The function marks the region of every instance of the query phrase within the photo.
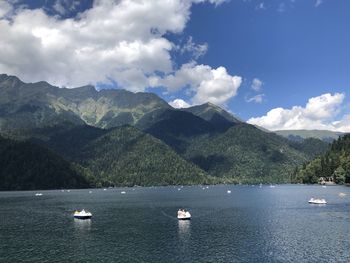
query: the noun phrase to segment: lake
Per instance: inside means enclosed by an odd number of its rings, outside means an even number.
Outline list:
[[[269,186],[224,186],[220,185],[202,189],[202,186],[133,188],[93,189],[62,191],[39,191],[44,195],[36,197],[33,191],[7,192],[0,192],[0,262],[238,262],[350,262],[350,188],[341,186],[328,186],[278,185],[273,188]],[[83,208],[93,212],[92,220],[75,220],[72,216],[74,210]],[[188,209],[192,215],[192,221],[178,221],[176,215],[179,208]],[[328,205],[310,205],[306,202],[312,197],[322,197],[327,199]],[[340,192],[347,193],[345,197],[338,196]],[[226,193],[231,189],[231,194]]]

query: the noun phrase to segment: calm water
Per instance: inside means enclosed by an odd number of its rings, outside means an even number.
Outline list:
[[[0,192],[0,262],[168,262],[350,262],[350,188],[337,186],[332,187],[284,185],[273,188],[266,186],[260,187],[244,186],[211,186],[205,190],[198,186],[179,189],[172,187],[124,189],[102,189],[84,190],[73,190],[69,192],[53,191],[41,191],[44,196],[35,196],[35,192]],[[93,214],[93,220],[77,221],[72,218],[72,211],[83,208],[90,210]],[[192,214],[192,221],[178,222],[175,216],[179,207],[188,208]],[[326,198],[329,204],[325,206],[310,205],[306,202],[312,196]],[[341,191],[349,195],[342,198],[338,195]],[[226,194],[227,190],[231,190],[232,194]],[[125,189],[126,194],[120,194]]]

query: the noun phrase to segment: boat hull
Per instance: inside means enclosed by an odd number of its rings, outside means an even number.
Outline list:
[[[183,217],[185,218],[178,217],[178,220],[191,220],[191,217]]]
[[[80,219],[84,220],[86,219],[90,219],[93,217],[91,216],[74,216],[75,219]]]

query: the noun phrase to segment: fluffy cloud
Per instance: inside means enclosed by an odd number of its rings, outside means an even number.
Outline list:
[[[187,108],[191,106],[190,104],[185,101],[181,99],[176,99],[174,100],[170,102],[169,101],[169,105],[175,108]]]
[[[252,82],[251,87],[254,91],[260,91],[263,84],[263,83],[260,79],[256,78],[254,78]]]
[[[148,87],[151,80],[157,72],[167,75],[174,72],[173,63],[170,53],[175,45],[163,36],[168,32],[175,33],[182,33],[190,16],[190,8],[193,3],[209,2],[216,5],[222,4],[223,0],[105,0],[95,0],[92,7],[72,18],[63,19],[58,16],[49,16],[43,8],[31,10],[24,8],[13,11],[10,1],[0,1],[0,72],[16,75],[28,82],[45,80],[55,85],[73,87],[88,84],[105,83],[113,80],[121,87],[135,91],[141,91]],[[75,0],[57,0],[53,7],[59,14],[65,14],[68,7],[67,3],[74,3],[73,9],[79,3]],[[207,45],[195,45],[191,38],[186,47],[187,51],[196,52],[195,57],[204,54],[207,49]]]
[[[340,121],[333,121],[338,115],[341,109],[345,96],[344,94],[340,93],[331,94],[327,93],[317,97],[310,98],[305,107],[297,106],[292,107],[291,109],[277,108],[270,110],[265,116],[249,119],[248,123],[260,126],[272,130],[279,130],[312,129],[320,129],[337,131],[350,132],[350,115],[345,115]]]
[[[61,15],[65,15],[70,12],[75,11],[76,8],[80,5],[80,1],[78,0],[56,0],[53,6],[53,8],[57,13]]]
[[[199,85],[196,93],[193,99],[193,104],[200,104],[206,102],[211,102],[219,105],[223,105],[230,99],[235,96],[240,85],[242,81],[241,77],[237,76],[233,76],[229,75],[224,67],[219,67],[216,69],[211,69],[211,74],[208,73],[206,76],[203,76],[203,79]]]
[[[197,65],[194,63],[189,63],[183,65],[179,70],[172,74],[170,74],[163,78],[156,78],[152,79],[151,84],[153,86],[164,86],[169,87],[169,90],[176,91],[187,85],[194,94],[192,101],[193,104],[201,104],[207,102],[211,102],[220,105],[224,105],[230,99],[236,95],[237,91],[241,84],[242,78],[238,76],[233,76],[229,75],[224,67],[219,67],[214,69],[207,65]]]
[[[12,5],[9,3],[5,1],[0,1],[0,19],[4,17],[12,11]]]
[[[184,46],[180,48],[181,53],[185,53],[187,52],[191,54],[192,54],[193,58],[196,59],[197,59],[202,56],[205,55],[208,49],[208,45],[207,43],[203,44],[197,44],[193,42],[193,38],[191,37],[190,36]]]

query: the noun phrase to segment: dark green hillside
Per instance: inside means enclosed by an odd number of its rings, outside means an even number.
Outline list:
[[[96,176],[94,182],[97,186],[102,185],[106,186],[111,185],[157,185],[180,184],[196,184],[213,182],[212,178],[199,168],[183,159],[168,146],[159,140],[130,126],[120,127],[108,130],[104,130],[87,126],[80,126],[67,131],[61,132],[51,137],[49,141],[44,142],[46,145],[66,158],[87,168]]]
[[[40,146],[27,142],[19,142],[1,138],[0,136],[0,190],[23,190],[46,189],[89,187],[88,179],[85,175],[89,173],[78,166],[71,164],[52,152]]]
[[[326,142],[319,139],[313,138],[309,138],[299,141],[293,141],[289,143],[293,148],[306,154],[309,158],[313,158],[320,155],[325,153],[329,147],[329,143]]]
[[[238,124],[222,134],[203,136],[199,138],[189,145],[184,156],[188,159],[192,161],[208,173],[214,176],[227,178],[237,182],[290,182],[290,177],[294,167],[308,159],[307,155],[297,150],[290,146],[288,141],[276,135],[270,133],[266,133],[250,125],[244,124]]]
[[[310,183],[317,183],[320,177],[331,177],[337,183],[350,183],[350,135],[345,135],[332,143],[329,149],[324,155],[317,157],[309,163],[306,163],[301,167],[295,171],[293,178],[295,182]]]
[[[328,144],[316,139],[309,139],[298,142],[293,142],[286,139],[273,133],[263,131],[251,125],[243,123],[231,123],[230,127],[216,123],[214,124],[188,113],[188,115],[182,114],[177,111],[169,110],[157,115],[152,119],[155,123],[144,130],[148,133],[161,140],[167,144],[180,154],[185,159],[197,165],[212,176],[226,178],[232,182],[242,181],[247,182],[290,182],[294,167],[324,152]]]
[[[144,130],[146,132],[163,141],[167,144],[173,148],[178,152],[184,152],[188,145],[191,140],[196,137],[205,134],[218,132],[215,126],[199,117],[187,112],[176,110],[167,110],[162,112],[157,118],[155,123]]]

